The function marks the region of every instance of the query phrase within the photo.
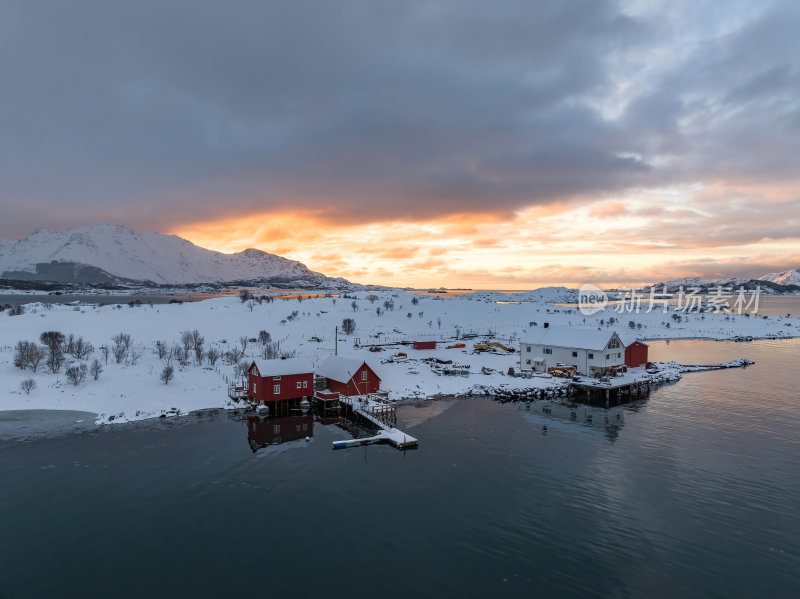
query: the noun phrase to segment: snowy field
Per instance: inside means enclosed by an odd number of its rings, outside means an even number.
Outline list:
[[[309,358],[316,369],[334,351],[334,328],[339,325],[339,353],[366,360],[382,378],[382,387],[394,399],[460,395],[492,388],[555,388],[564,384],[564,380],[539,377],[529,379],[507,376],[508,368],[519,369],[519,353],[474,353],[471,345],[488,337],[518,350],[520,339],[544,326],[612,328],[647,339],[766,337],[800,337],[800,319],[792,318],[706,314],[661,313],[619,314],[612,307],[588,317],[576,310],[543,302],[569,300],[558,289],[528,294],[533,303],[495,303],[509,298],[485,294],[441,298],[398,291],[352,292],[350,297],[242,303],[238,297],[224,297],[199,302],[139,306],[57,305],[27,304],[25,314],[10,316],[0,312],[0,410],[36,409],[79,410],[95,413],[99,422],[119,422],[187,412],[198,409],[229,406],[227,384],[236,379],[236,366],[227,362],[224,354],[241,352],[241,339],[258,339],[261,331],[269,333],[272,350]],[[55,331],[84,338],[95,350],[81,360],[69,355],[55,374],[43,358],[36,371],[15,367],[15,347],[19,341],[39,342],[41,332]],[[166,347],[181,346],[181,333],[196,330],[204,339],[203,352],[213,349],[222,355],[212,366],[205,355],[199,363],[194,354],[182,365],[174,358],[174,379],[165,385],[160,378],[166,362],[158,356],[158,341]],[[372,352],[362,346],[415,340],[443,340],[439,350],[414,350],[409,346],[386,347],[380,352]],[[76,386],[64,376],[68,367],[90,364],[97,359],[103,369],[96,380],[90,373]],[[131,336],[130,351],[117,362],[112,351],[106,360],[102,347],[113,347],[112,338],[122,332]],[[423,357],[454,361],[451,367],[469,370],[469,376],[440,376]],[[249,340],[237,362],[264,357],[265,345]],[[465,334],[481,337],[466,340],[466,349],[445,349]],[[356,329],[349,335],[342,332],[343,319],[354,319]],[[26,394],[20,383],[32,378],[36,386]],[[407,358],[395,358],[398,352],[408,353]]]

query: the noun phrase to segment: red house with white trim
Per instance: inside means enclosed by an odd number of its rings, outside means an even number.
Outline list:
[[[248,397],[258,402],[267,402],[283,400],[299,399],[312,396],[314,392],[314,369],[309,361],[297,358],[288,359],[262,360],[252,362],[248,370]]]
[[[381,379],[371,367],[364,361],[341,356],[332,356],[320,366],[319,373],[326,378],[328,389],[333,392],[337,392],[344,396],[363,395],[377,392],[380,388]]]

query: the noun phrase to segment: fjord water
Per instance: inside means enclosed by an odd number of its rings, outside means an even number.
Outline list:
[[[347,436],[335,426],[315,423],[312,438],[252,451],[246,424],[216,413],[0,443],[0,597],[352,596],[411,597],[789,597],[800,592],[800,368],[800,340],[743,342],[683,341],[651,343],[651,359],[674,359],[683,363],[717,363],[744,356],[757,362],[748,368],[688,374],[678,383],[658,388],[647,400],[613,409],[566,408],[557,404],[501,404],[482,399],[450,400],[402,408],[400,426],[421,440],[420,450],[403,453],[384,445],[332,452],[330,441]]]

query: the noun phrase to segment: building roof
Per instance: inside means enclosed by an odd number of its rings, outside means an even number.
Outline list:
[[[254,360],[254,361],[261,377],[304,374],[313,373],[314,369],[310,361],[302,358],[288,358],[286,359]]]
[[[526,344],[569,348],[593,350],[604,350],[616,331],[612,330],[600,330],[576,327],[552,327],[528,335],[522,342]]]
[[[359,359],[342,356],[331,356],[319,367],[319,374],[329,379],[343,383],[347,383],[352,378],[362,365],[366,363],[374,373],[374,368],[363,360]]]
[[[624,346],[627,347],[637,341],[643,345],[647,345],[642,339],[640,334],[631,330],[629,331],[617,331],[618,334]]]

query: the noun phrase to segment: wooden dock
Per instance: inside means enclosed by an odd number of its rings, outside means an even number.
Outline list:
[[[333,448],[336,449],[366,445],[374,443],[387,442],[399,449],[418,448],[418,440],[396,428],[396,407],[383,401],[366,396],[340,396],[340,404],[349,408],[356,414],[378,427],[379,431],[376,436],[365,438],[337,441],[333,441]]]
[[[648,379],[638,380],[630,380],[614,381],[613,378],[611,382],[606,382],[595,380],[583,380],[571,383],[571,392],[582,391],[585,395],[588,403],[595,401],[605,402],[605,408],[609,407],[612,399],[616,399],[618,405],[624,398],[631,400],[649,396],[651,387],[651,383]]]

